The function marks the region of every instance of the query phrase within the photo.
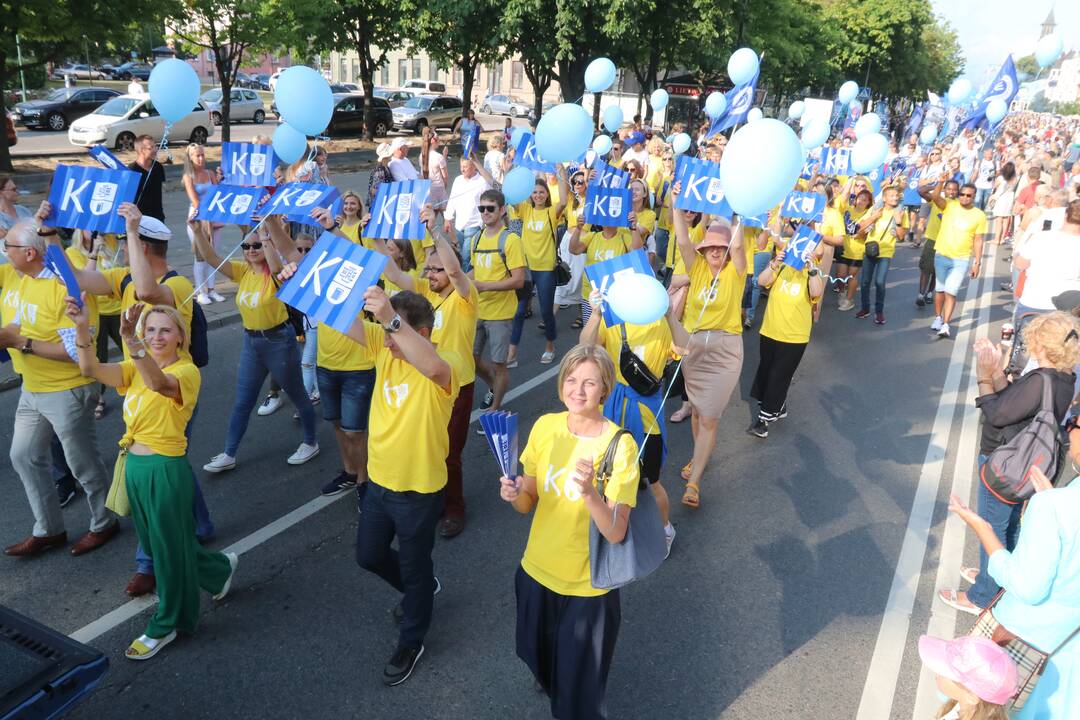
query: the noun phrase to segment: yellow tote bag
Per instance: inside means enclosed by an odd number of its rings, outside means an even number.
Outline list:
[[[121,446],[114,467],[113,477],[105,505],[117,515],[124,516],[130,515],[130,505],[126,485],[126,468],[127,446]]]

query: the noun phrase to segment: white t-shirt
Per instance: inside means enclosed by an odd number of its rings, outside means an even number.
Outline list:
[[[959,150],[960,160],[960,171],[969,177],[980,154],[978,147],[967,147],[966,145]]]
[[[974,183],[977,189],[988,190],[993,188],[993,179],[995,172],[994,161],[982,159],[976,167],[977,174]]]
[[[471,178],[467,178],[463,175],[459,175],[452,184],[450,194],[445,213],[445,217],[453,222],[456,230],[476,229],[482,227],[482,221],[479,213],[478,206],[481,194],[490,187],[484,177],[478,173]]]
[[[491,150],[486,153],[484,157],[484,167],[492,176],[495,181],[500,184],[504,181],[505,174],[502,168],[502,164],[504,159],[504,152],[497,150]]]
[[[388,168],[394,181],[399,182],[418,179],[419,175],[414,165],[406,158],[394,158],[388,163]]]
[[[434,149],[429,151],[428,160],[428,173],[432,183],[429,196],[429,200],[433,205],[437,206],[446,201],[447,197],[447,189],[443,178],[448,176],[446,172],[447,166],[446,158],[439,152]]]
[[[649,153],[643,146],[640,151],[636,151],[632,148],[626,149],[623,154],[623,158],[624,168],[627,161],[634,160],[640,164],[643,170],[647,172],[649,168]]]
[[[1022,305],[1040,310],[1054,310],[1053,297],[1068,291],[1080,290],[1080,236],[1056,230],[1036,232],[1018,251],[1020,256],[1030,261],[1023,292],[1020,301]]]

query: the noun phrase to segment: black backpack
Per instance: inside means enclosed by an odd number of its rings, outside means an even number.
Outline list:
[[[192,313],[189,343],[189,349],[194,365],[199,368],[207,366],[209,362],[208,335],[208,323],[205,315],[200,305],[192,300]],[[130,272],[121,280],[120,293],[121,297],[132,279]],[[171,269],[162,277],[162,281],[179,276],[177,270]],[[178,298],[173,299],[179,302]]]

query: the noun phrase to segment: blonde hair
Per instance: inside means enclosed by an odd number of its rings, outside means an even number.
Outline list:
[[[579,344],[568,351],[561,361],[557,381],[558,395],[561,402],[563,398],[562,391],[566,378],[584,363],[592,362],[600,370],[602,389],[601,403],[605,402],[614,388],[615,380],[615,369],[611,358],[602,346],[589,344]]]
[[[145,327],[148,317],[153,314],[158,313],[168,316],[177,328],[180,339],[179,348],[188,348],[188,330],[179,312],[174,307],[166,305],[154,305],[149,308],[144,310],[138,322],[137,329],[137,335],[144,338],[145,332]]]
[[[981,699],[968,719],[970,720],[1009,720],[1009,715],[1002,705],[993,704]],[[946,716],[957,704],[957,700],[951,700],[941,706],[935,716],[935,720],[940,720]]]
[[[205,152],[205,148],[201,144],[195,143],[190,143],[185,150],[184,154],[182,175],[192,177],[193,179],[196,171],[191,156],[193,150],[197,149],[201,149]],[[205,162],[205,155],[204,157],[204,164],[202,169],[206,171]]]
[[[1022,332],[1023,342],[1032,355],[1037,347],[1052,369],[1070,373],[1080,362],[1080,322],[1071,314],[1061,311],[1053,311],[1034,318],[1025,326]]]

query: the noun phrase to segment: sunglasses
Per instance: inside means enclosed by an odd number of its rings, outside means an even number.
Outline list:
[[[572,181],[573,186],[574,185],[584,185],[585,183],[584,179],[580,178],[577,178]]]
[[[493,213],[498,210],[498,206],[492,205],[478,205],[478,211],[482,213]]]
[[[301,247],[297,246],[296,249],[298,253],[305,254],[311,251],[312,247]]]
[[[240,248],[245,251],[252,250],[260,250],[264,247],[262,242],[256,242],[254,243],[241,243]]]
[[[961,198],[973,198],[975,197],[974,193],[973,193],[967,192],[969,193],[960,193],[959,196]]]
[[[424,274],[428,274],[439,273],[445,272],[445,268],[437,267],[424,267],[423,270]]]

